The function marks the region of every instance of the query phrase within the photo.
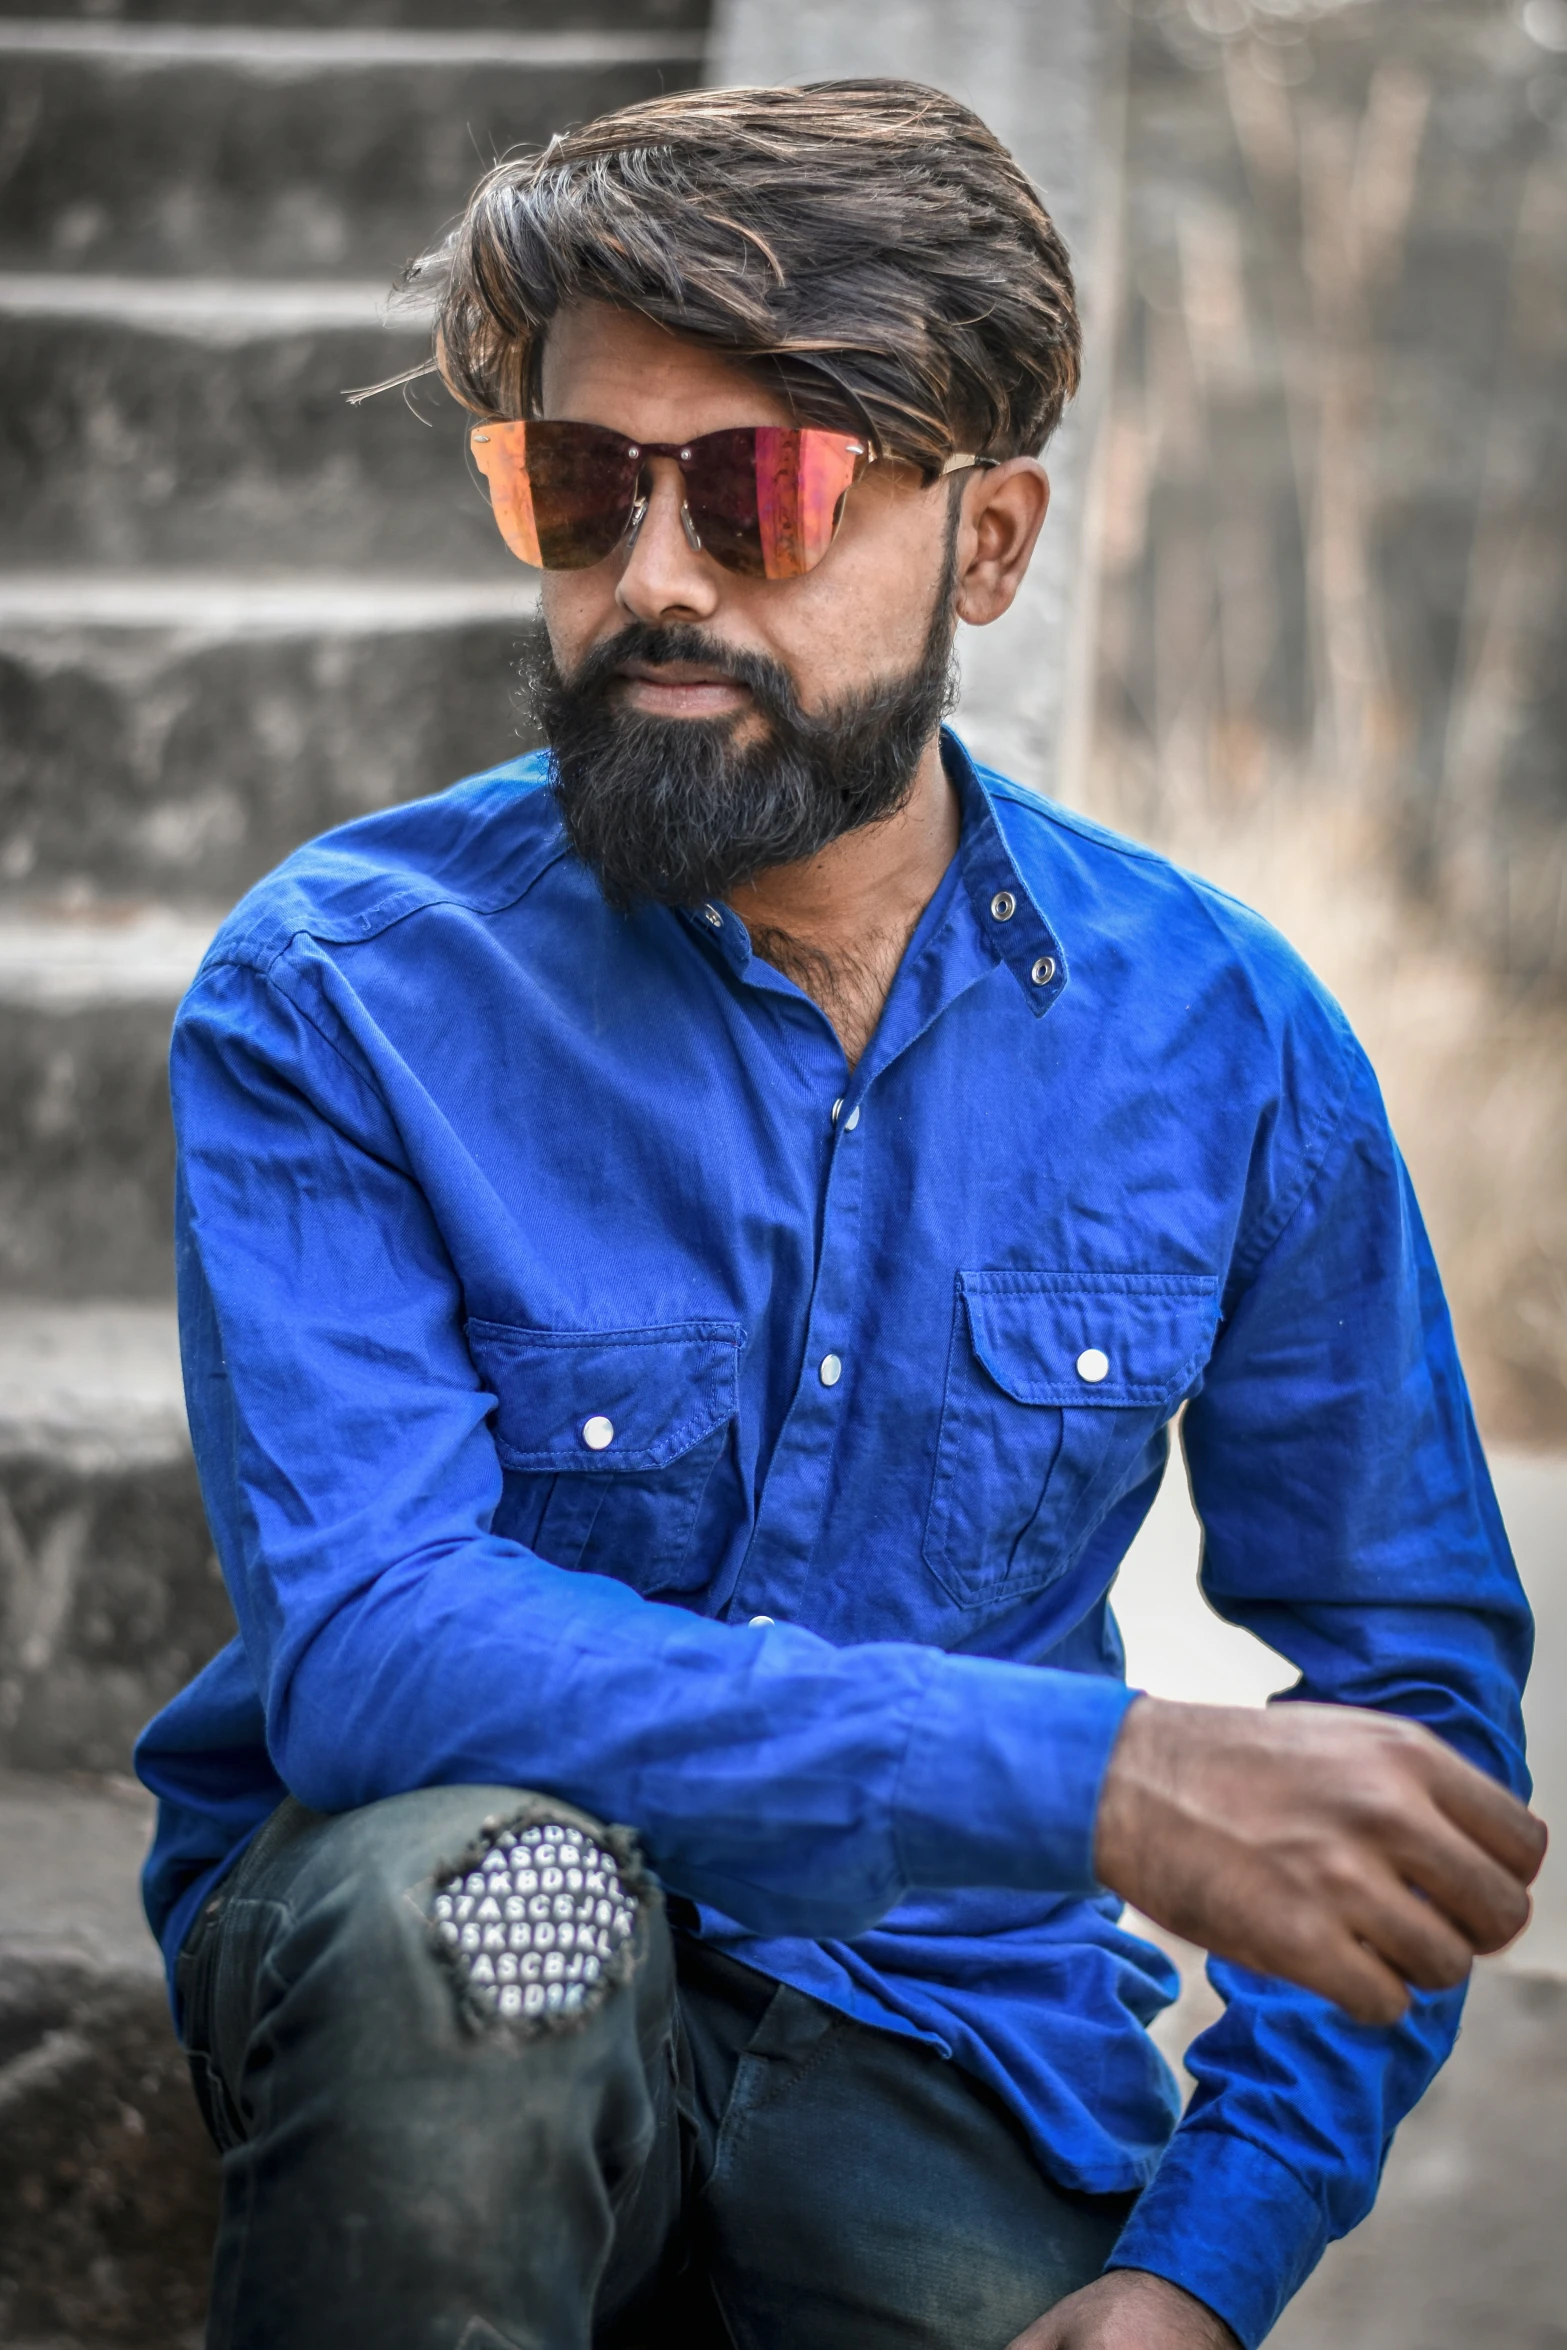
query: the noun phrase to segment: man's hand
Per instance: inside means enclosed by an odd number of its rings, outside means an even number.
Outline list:
[[[1013,2341],[1010,2350],[1238,2350],[1235,2335],[1208,2307],[1165,2279],[1138,2270],[1113,2271],[1065,2299]]]
[[[1462,1982],[1476,1953],[1498,1950],[1519,1933],[1531,1914],[1527,1890],[1546,1852],[1546,1830],[1524,1805],[1420,1726],[1380,1711],[1289,1703],[1264,1709],[1185,1705],[1143,1697],[1128,1709],[1104,1782],[1096,1826],[1095,1865],[1101,1881],[1167,1928],[1221,1956],[1321,1992],[1364,2023],[1392,2024],[1406,2011],[1410,1986],[1435,1990]]]

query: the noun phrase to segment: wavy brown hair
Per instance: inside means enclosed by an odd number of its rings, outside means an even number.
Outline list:
[[[635,311],[747,368],[782,394],[800,420],[861,429],[882,453],[911,458],[929,472],[958,449],[996,457],[1039,451],[1079,382],[1080,336],[1069,256],[1040,196],[1014,159],[973,112],[935,88],[880,79],[683,92],[629,105],[502,162],[480,182],[456,231],[422,266],[443,276],[434,361],[453,395],[477,416],[514,417],[537,413],[541,355],[551,320],[569,303],[591,299]]]

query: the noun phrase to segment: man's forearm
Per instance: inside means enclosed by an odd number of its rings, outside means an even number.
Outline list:
[[[600,1816],[632,1821],[665,1882],[758,1932],[840,1938],[864,1931],[911,1889],[989,1886],[1064,1893],[1097,1891],[1092,1847],[1100,1783],[1131,1695],[1114,1678],[953,1656],[910,1642],[841,1647],[793,1625],[749,1630],[638,1597],[612,1578],[564,1571],[490,1537],[407,1564],[337,1607],[270,1696],[271,1751],[286,1782],[311,1808],[340,1811],[424,1784],[491,1782],[550,1786]],[[489,1590],[483,1626],[459,1644],[451,1631],[481,1578]]]

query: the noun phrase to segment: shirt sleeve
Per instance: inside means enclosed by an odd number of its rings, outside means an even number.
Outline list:
[[[887,1643],[840,1649],[797,1626],[753,1631],[645,1600],[613,1578],[562,1571],[492,1528],[503,1485],[484,1391],[463,1336],[461,1286],[352,1021],[332,1019],[332,966],[212,966],[182,1008],[171,1062],[179,1156],[177,1259],[188,1404],[204,1495],[280,1779],[307,1806],[336,1812],[426,1784],[510,1784],[555,1792],[606,1818],[633,1822],[666,1882],[760,1932],[852,1936],[917,1885],[998,1884],[1067,1891],[1093,1888],[1091,1849],[1099,1786],[1129,1695],[1117,1682]]]
[[[1517,1793],[1527,1794],[1520,1697],[1530,1658],[1531,1625],[1478,1441],[1432,1254],[1369,1067],[1346,1038],[1352,1065],[1346,1103],[1310,1185],[1281,1233],[1231,1284],[1220,1339],[1182,1431],[1202,1531],[1202,1588],[1219,1615],[1254,1632],[1298,1668],[1300,1679],[1282,1698],[1378,1707],[1420,1720]],[[1260,2342],[1325,2248],[1369,2211],[1392,2134],[1452,2049],[1463,1994],[1418,1995],[1398,2027],[1363,2027],[1317,1996],[1215,1960],[1208,1971],[1227,2008],[1185,2058],[1198,2085],[1184,2119],[1116,2250],[1114,2264],[1162,2273],[1217,2310],[1247,2346]]]

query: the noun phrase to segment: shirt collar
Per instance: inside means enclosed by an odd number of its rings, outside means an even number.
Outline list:
[[[941,730],[944,767],[959,796],[962,821],[958,860],[974,918],[996,961],[1008,966],[1036,1017],[1044,1014],[1064,989],[1068,975],[1062,947],[1020,871],[997,818],[994,799],[964,745],[950,729]]]

